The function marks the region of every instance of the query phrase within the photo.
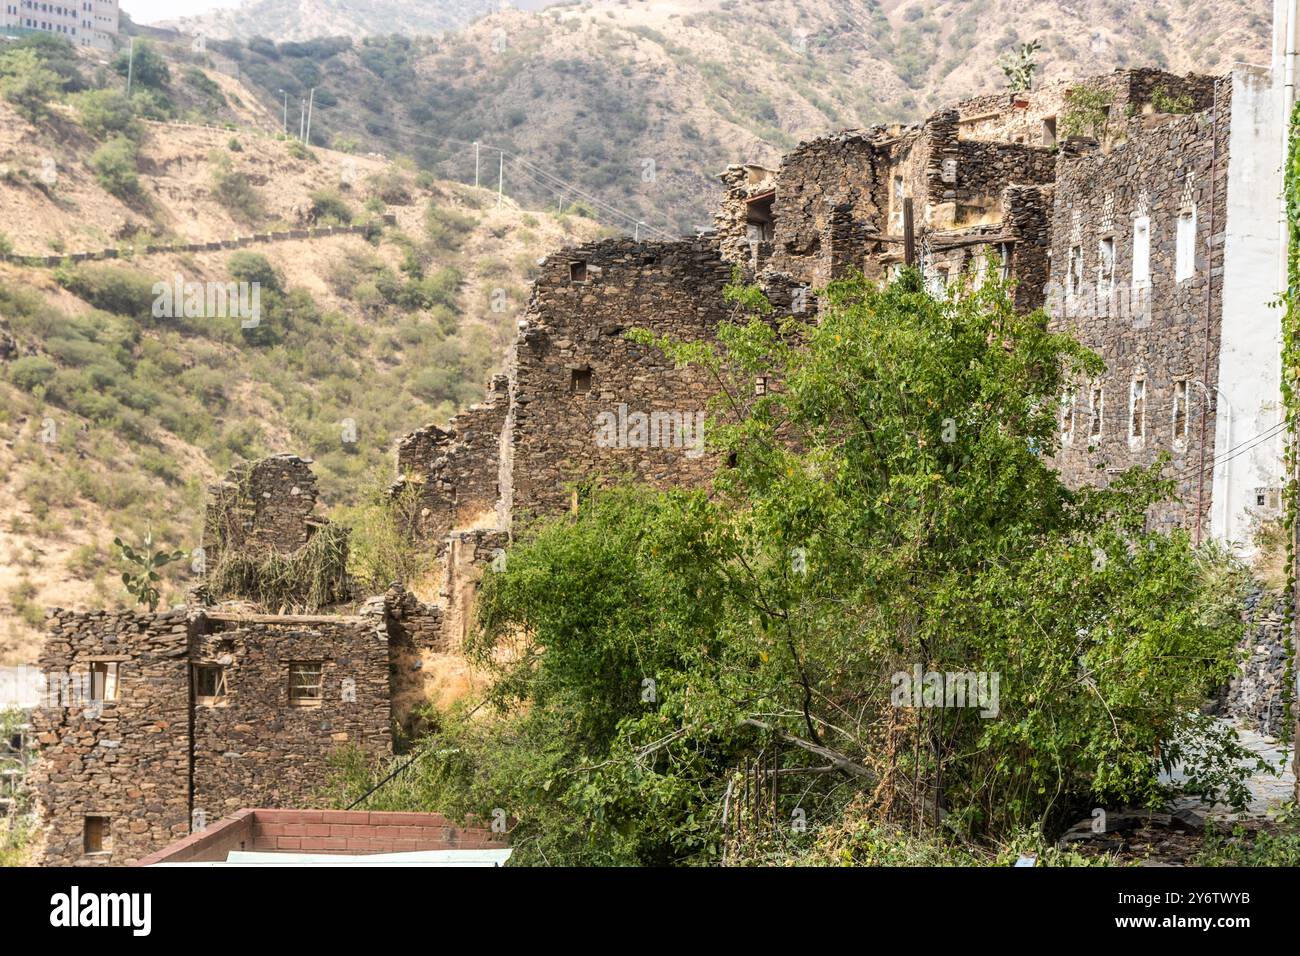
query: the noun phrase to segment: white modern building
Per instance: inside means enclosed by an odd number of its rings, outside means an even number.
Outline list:
[[[108,51],[114,48],[113,38],[119,33],[119,4],[117,0],[0,0],[1,23],[7,36],[33,32],[48,33],[65,37],[72,45]]]

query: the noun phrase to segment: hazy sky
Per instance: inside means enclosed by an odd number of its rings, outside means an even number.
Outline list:
[[[149,23],[161,20],[205,13],[213,9],[239,6],[240,0],[121,0],[120,7],[128,13],[134,22]]]

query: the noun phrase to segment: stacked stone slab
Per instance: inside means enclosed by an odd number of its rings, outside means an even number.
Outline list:
[[[51,611],[39,665],[47,677],[47,697],[31,717],[41,756],[33,772],[33,784],[46,826],[44,860],[49,865],[116,865],[142,856],[190,832],[189,644],[191,624],[185,611],[143,614],[122,611],[78,614],[58,609]],[[92,701],[87,684],[92,663],[117,664],[119,688],[115,702]],[[85,818],[102,816],[110,820],[106,854],[85,854]]]
[[[421,541],[440,545],[452,529],[480,523],[488,517],[495,525],[497,504],[500,497],[499,478],[501,437],[510,403],[507,376],[500,375],[493,378],[485,401],[455,416],[445,429],[431,424],[408,435],[400,441],[397,450],[399,483],[395,491],[400,492],[409,481],[418,487],[416,528]]]
[[[193,803],[211,821],[246,806],[273,807],[309,805],[328,777],[330,756],[351,746],[376,756],[391,749],[388,634],[384,607],[367,616],[278,621],[274,619],[230,620],[199,618],[191,638],[190,657],[196,663],[219,663],[224,667],[229,693],[223,704],[193,708]],[[289,700],[289,665],[302,661],[317,662],[322,667],[322,692],[319,704],[294,707]]]
[[[315,515],[317,500],[316,479],[311,470],[311,460],[284,454],[238,465],[220,482],[210,489],[204,532],[204,547],[209,560],[216,560],[225,549],[253,551],[270,549],[282,553],[289,553],[305,545],[317,528],[327,522]]]

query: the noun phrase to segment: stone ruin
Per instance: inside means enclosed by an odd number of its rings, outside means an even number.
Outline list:
[[[46,861],[91,864],[136,859],[189,832],[198,811],[213,818],[237,806],[292,806],[310,798],[331,748],[349,744],[382,756],[430,692],[420,672],[434,656],[455,656],[469,630],[478,580],[519,529],[536,519],[576,509],[591,486],[629,479],[657,488],[707,486],[720,461],[701,441],[701,424],[716,388],[705,375],[625,336],[634,326],[687,341],[710,341],[735,312],[722,293],[735,276],[761,286],[782,317],[816,322],[818,288],[857,271],[876,281],[915,265],[936,293],[984,279],[991,271],[1013,281],[1016,306],[1027,311],[1048,305],[1053,328],[1070,329],[1107,361],[1106,378],[1082,385],[1063,410],[1059,466],[1072,484],[1105,484],[1119,470],[1172,454],[1183,500],[1151,516],[1158,525],[1200,528],[1213,509],[1200,461],[1215,448],[1215,405],[1190,406],[1189,382],[1211,394],[1218,390],[1227,189],[1232,91],[1213,78],[1134,69],[1086,81],[1109,98],[1106,137],[1063,137],[1070,84],[969,100],[911,127],[879,126],[801,143],[775,171],[748,165],[726,169],[715,231],[673,241],[608,239],[558,251],[544,260],[502,375],[491,380],[486,399],[441,427],[429,424],[399,442],[394,495],[412,494],[418,510],[414,537],[439,559],[438,599],[427,604],[397,585],[365,602],[358,613],[272,614],[203,604],[157,614],[55,611],[41,665],[50,675],[89,673],[101,683],[98,699],[39,711],[43,766],[38,789],[50,828]],[[240,467],[214,489],[205,536],[209,565],[231,550],[298,551],[323,529],[308,460],[279,456]],[[1144,292],[1150,304],[1142,316],[1050,311],[1053,286],[1075,296],[1083,275]],[[1176,229],[1190,213],[1204,237],[1187,263]],[[1185,103],[1189,113],[1161,113],[1158,106]],[[116,696],[103,698],[110,664]]]

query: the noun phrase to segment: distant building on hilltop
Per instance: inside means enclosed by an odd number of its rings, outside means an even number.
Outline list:
[[[119,34],[119,0],[80,0],[51,3],[40,0],[0,0],[3,11],[2,23],[6,34],[40,32],[63,36],[75,46],[111,51],[114,47],[113,38]]]

